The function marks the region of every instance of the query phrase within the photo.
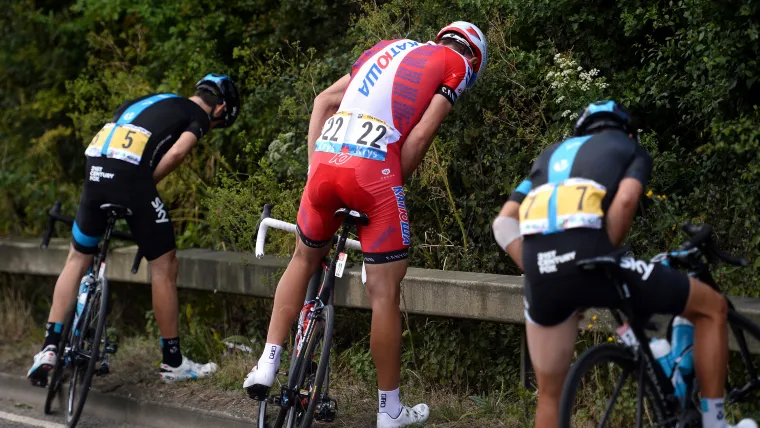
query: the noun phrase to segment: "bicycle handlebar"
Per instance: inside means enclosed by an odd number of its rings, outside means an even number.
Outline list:
[[[46,229],[40,247],[47,250],[54,231],[55,222],[58,221],[68,225],[73,226],[75,217],[60,215],[61,201],[55,201],[54,205],[48,212],[48,219]],[[136,242],[132,234],[113,230],[111,234],[111,237],[127,241]],[[131,269],[132,274],[137,274],[141,260],[143,256],[139,246]]]
[[[713,227],[707,224],[699,225],[695,225],[688,223],[683,223],[682,229],[689,237],[688,241],[680,248],[683,250],[688,250],[693,248],[697,248],[701,250],[709,256],[719,259],[728,264],[738,266],[748,266],[747,260],[741,257],[737,257],[720,250],[712,239]]]
[[[270,227],[273,228],[283,230],[290,233],[297,233],[296,225],[294,224],[279,220],[271,217],[271,210],[274,204],[265,204],[261,217],[261,221],[259,225],[256,241],[255,254],[257,258],[262,258],[264,255],[264,246],[267,232]],[[361,250],[361,245],[359,241],[351,239],[346,239],[346,248],[357,250]]]

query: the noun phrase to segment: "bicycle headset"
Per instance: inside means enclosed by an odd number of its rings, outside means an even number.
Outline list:
[[[594,102],[585,107],[574,127],[575,132],[575,136],[581,136],[609,128],[616,128],[634,136],[635,139],[639,134],[633,119],[629,112],[612,100]]]
[[[217,127],[224,128],[231,126],[237,118],[240,110],[240,100],[238,91],[236,85],[229,76],[210,73],[197,82],[195,86],[196,89],[203,89],[217,96],[219,100],[216,106],[212,106],[212,109],[209,115],[209,121],[219,120],[223,120],[222,124]],[[220,117],[213,117],[215,107],[222,104],[226,106]]]

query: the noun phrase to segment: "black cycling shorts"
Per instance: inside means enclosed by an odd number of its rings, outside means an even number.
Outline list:
[[[582,271],[575,263],[583,259],[607,255],[614,251],[605,230],[581,229],[572,229],[556,234],[526,236],[523,243],[523,260],[525,275],[525,315],[529,322],[548,327],[562,323],[576,312],[590,308],[618,308],[621,301],[617,288],[603,271]],[[633,308],[643,314],[680,314],[684,311],[689,295],[689,279],[687,275],[662,265],[626,257],[621,260],[621,274],[630,291]]]
[[[93,254],[97,252],[97,246],[105,230],[107,221],[106,212],[100,209],[101,204],[109,203],[121,205],[130,209],[132,213],[126,220],[138,246],[147,260],[153,260],[176,248],[175,238],[172,224],[168,215],[168,210],[160,199],[149,169],[138,167],[119,160],[104,158],[93,158],[87,157],[85,182],[73,229],[72,243],[76,250],[85,254]]]

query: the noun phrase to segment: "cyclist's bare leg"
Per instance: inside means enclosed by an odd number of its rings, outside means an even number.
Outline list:
[[[370,349],[377,369],[378,389],[385,391],[392,391],[398,388],[400,383],[400,370],[401,358],[400,354],[401,340],[400,293],[400,283],[406,273],[408,264],[407,259],[383,264],[366,264],[367,284],[367,292],[372,310]]]
[[[682,315],[694,324],[694,361],[700,385],[700,390],[702,398],[722,398],[724,394],[728,355],[727,318],[727,304],[725,298],[709,286],[694,278],[690,278],[690,288],[689,297],[684,311]]]
[[[48,320],[49,323],[62,323],[68,310],[76,297],[79,285],[82,278],[93,262],[93,255],[89,255],[78,252],[72,245],[69,252],[65,265],[56,283],[50,312]]]
[[[550,327],[541,326],[528,321],[526,323],[526,330],[528,346],[532,364],[536,374],[538,386],[538,399],[535,424],[535,428],[556,428],[558,424],[560,400],[564,381],[569,369],[574,350],[578,327],[579,315],[575,314],[567,320],[557,325]]]
[[[177,288],[178,262],[176,258],[176,250],[172,250],[149,262],[152,281],[152,298],[155,317],[162,338],[174,338],[178,337],[178,305]]]
[[[297,236],[295,252],[279,282],[275,293],[273,309],[266,342],[272,344],[282,344],[287,337],[290,329],[303,306],[307,285],[310,278],[319,268],[322,260],[330,250],[330,245],[321,248],[312,248],[307,246]]]

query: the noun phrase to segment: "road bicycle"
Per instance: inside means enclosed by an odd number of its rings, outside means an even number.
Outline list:
[[[109,284],[106,274],[106,257],[111,237],[134,242],[132,235],[114,230],[115,222],[132,214],[130,209],[114,204],[104,204],[99,207],[107,213],[107,224],[103,240],[84,281],[86,285],[86,297],[82,302],[77,299],[68,311],[63,326],[61,339],[57,347],[55,362],[49,382],[45,377],[38,385],[48,387],[44,410],[46,414],[52,413],[52,406],[64,383],[68,380],[68,392],[65,412],[65,423],[68,428],[74,428],[78,423],[90,389],[93,377],[107,375],[110,371],[109,357],[118,351],[118,337],[107,333],[107,318],[109,306]],[[40,247],[47,248],[53,233],[56,220],[72,226],[74,218],[60,215],[60,202],[56,202],[48,214],[47,230]],[[132,268],[132,274],[137,273],[142,256],[138,249]]]
[[[603,270],[613,281],[623,302],[620,309],[610,310],[618,326],[616,343],[605,343],[588,348],[576,361],[565,380],[560,407],[560,428],[624,426],[646,427],[702,427],[697,378],[692,374],[683,379],[687,389],[679,400],[671,380],[653,356],[647,331],[656,331],[659,327],[646,315],[633,310],[628,287],[620,278],[620,260],[627,250],[623,249],[606,256],[578,261],[576,265],[585,270]],[[690,238],[678,249],[655,256],[651,263],[662,263],[683,270],[720,292],[710,270],[710,264],[719,261],[735,266],[747,266],[746,260],[732,256],[718,249],[712,238],[712,227],[708,225],[697,226],[686,223],[682,228]],[[727,405],[749,399],[760,388],[758,374],[759,360],[752,357],[747,339],[751,338],[760,344],[760,328],[747,317],[737,312],[732,302],[728,298],[728,324],[739,351],[741,362],[746,371],[732,373],[727,380]],[[602,385],[615,385],[610,397],[599,389]],[[667,337],[671,336],[672,318],[668,325]]]
[[[369,221],[368,215],[346,208],[335,211],[335,217],[344,216],[340,235],[333,240],[335,258],[325,257],[321,267],[311,278],[302,310],[297,323],[294,338],[288,350],[290,365],[287,372],[280,371],[276,382],[265,397],[249,393],[259,404],[257,423],[258,428],[304,428],[311,427],[313,421],[333,422],[337,413],[337,402],[329,396],[330,366],[330,352],[334,328],[333,290],[336,277],[342,277],[346,264],[345,248],[361,250],[360,242],[347,237],[353,225],[367,225]],[[256,241],[256,256],[260,258],[264,256],[264,244],[268,228],[276,228],[296,234],[296,226],[270,217],[272,205],[268,204],[264,207]]]

